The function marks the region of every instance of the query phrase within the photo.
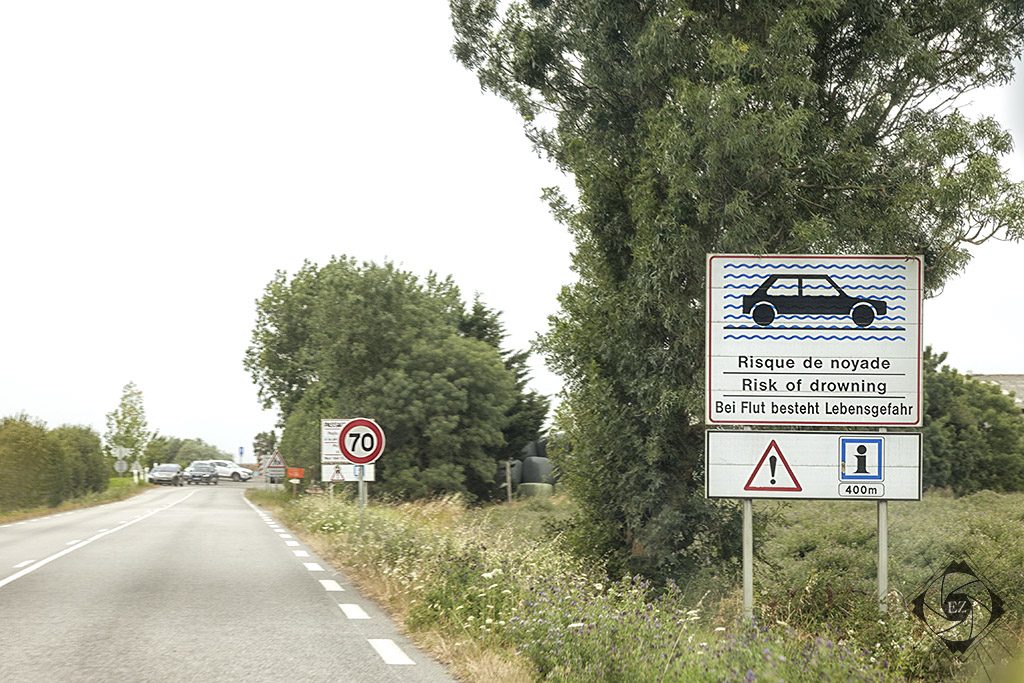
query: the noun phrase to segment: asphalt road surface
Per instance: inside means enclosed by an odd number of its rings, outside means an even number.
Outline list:
[[[445,669],[405,639],[390,620],[273,518],[244,499],[245,485],[228,483],[217,486],[160,487],[126,501],[0,526],[0,681],[293,681],[452,681]]]

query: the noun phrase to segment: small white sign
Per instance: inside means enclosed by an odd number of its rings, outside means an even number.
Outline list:
[[[706,493],[708,498],[866,499],[921,500],[921,435],[916,433],[865,434],[848,432],[788,432],[708,430],[706,434]]]
[[[370,464],[361,466],[352,464],[322,463],[321,468],[321,481],[327,483],[336,483],[357,482],[359,479],[359,473],[358,468],[363,467],[363,480],[371,482],[375,480],[375,464]]]
[[[348,462],[341,450],[340,446],[339,437],[343,428],[350,421],[347,419],[321,419],[321,461],[324,463],[344,463]]]
[[[706,422],[710,424],[919,426],[922,419],[921,356],[921,317],[923,282],[923,258],[918,256],[713,255],[707,258]]]

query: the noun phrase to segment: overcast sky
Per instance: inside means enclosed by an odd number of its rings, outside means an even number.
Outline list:
[[[512,347],[523,348],[545,327],[560,287],[571,282],[571,239],[539,199],[542,186],[570,184],[534,154],[510,105],[480,90],[475,78],[450,57],[451,31],[445,2],[362,3],[189,0],[173,2],[41,1],[0,4],[0,287],[4,297],[0,333],[0,417],[24,412],[51,425],[84,424],[102,433],[127,381],[142,389],[149,426],[168,436],[201,438],[232,454],[275,425],[276,413],[262,410],[242,361],[255,320],[255,301],[278,268],[292,273],[307,259],[323,265],[334,254],[452,276],[468,301],[477,292],[488,305],[502,311]],[[1021,303],[1012,272],[1024,263],[1024,246],[1000,244],[980,249],[973,265],[925,308],[925,341],[950,352],[950,362],[963,371],[1023,373]],[[1021,92],[1010,88],[976,97],[973,111],[994,114],[1024,141]],[[535,358],[533,388],[554,395],[562,384]],[[1024,175],[1014,159],[1015,178]]]

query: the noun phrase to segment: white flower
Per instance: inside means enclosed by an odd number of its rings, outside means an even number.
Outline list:
[[[722,632],[726,631],[726,627],[717,627],[713,630],[716,632]]]
[[[579,629],[585,626],[586,625],[582,622],[574,622],[576,623],[569,624],[567,628],[574,629]]]

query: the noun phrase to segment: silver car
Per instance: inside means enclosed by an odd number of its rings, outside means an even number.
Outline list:
[[[166,484],[174,486],[182,486],[183,482],[181,466],[176,464],[164,464],[157,465],[149,472],[148,481],[155,484]]]

